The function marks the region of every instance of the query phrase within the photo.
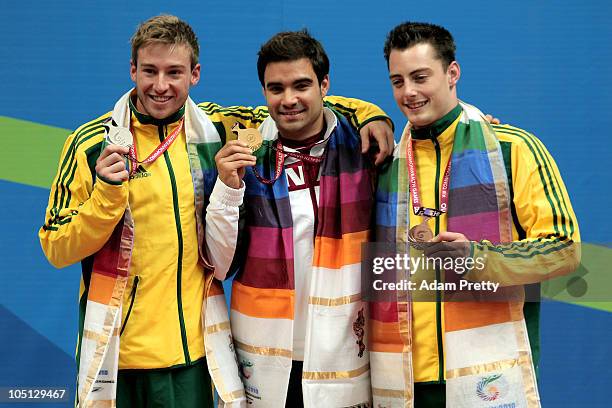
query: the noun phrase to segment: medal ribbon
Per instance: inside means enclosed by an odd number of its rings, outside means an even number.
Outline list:
[[[134,142],[130,147],[129,154],[129,158],[132,163],[132,168],[129,174],[133,174],[136,172],[138,163],[144,164],[148,164],[154,161],[165,152],[176,139],[180,133],[183,127],[184,121],[184,116],[179,122],[178,126],[168,135],[148,157],[142,161],[138,161],[136,149]]]
[[[316,157],[309,155],[297,152],[291,152],[283,151],[283,146],[281,141],[277,139],[276,146],[271,147],[276,151],[275,168],[275,174],[273,179],[266,179],[260,175],[255,166],[253,166],[253,171],[256,178],[261,182],[268,185],[272,184],[279,178],[282,171],[284,165],[285,155],[292,157],[310,164],[317,164],[322,162],[322,157]]]
[[[450,168],[451,168],[451,160],[449,160],[444,173],[441,191],[440,204],[440,209],[436,209],[424,207],[421,204],[413,150],[412,147],[412,137],[408,138],[406,151],[408,172],[409,172],[409,182],[411,194],[410,193],[414,215],[423,216],[428,218],[435,217],[447,212],[448,208]]]

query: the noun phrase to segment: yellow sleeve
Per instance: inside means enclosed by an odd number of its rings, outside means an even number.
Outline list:
[[[237,121],[246,128],[256,128],[269,116],[267,106],[252,107],[246,106],[233,106],[225,107],[212,102],[202,102],[197,106],[207,114],[215,126],[221,137],[222,141],[231,140],[236,139],[237,136],[232,133],[231,129]]]
[[[507,127],[514,141],[512,147],[512,184],[515,219],[520,225],[514,232],[514,242],[498,245],[494,245],[487,241],[472,243],[473,255],[475,259],[484,259],[485,268],[471,270],[465,277],[471,281],[490,281],[497,282],[504,286],[534,283],[573,272],[580,262],[580,235],[577,221],[567,191],[555,162],[546,148],[536,137],[520,129]],[[523,230],[520,234],[516,230]]]
[[[56,268],[65,267],[97,252],[109,238],[115,226],[123,215],[128,202],[128,183],[113,185],[99,179],[94,182],[93,178],[95,162],[98,156],[104,134],[101,126],[88,124],[82,127],[69,136],[64,145],[56,176],[51,187],[44,224],[39,231],[40,243],[47,258]]]
[[[387,114],[380,108],[377,105],[358,99],[339,96],[328,96],[323,99],[326,105],[342,114],[357,130],[359,130],[368,123],[377,120],[384,120],[388,122],[392,129],[394,128],[393,122]]]

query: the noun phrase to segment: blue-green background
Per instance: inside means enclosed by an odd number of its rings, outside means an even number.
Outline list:
[[[387,110],[401,130],[405,121],[393,102],[382,52],[384,37],[391,27],[405,20],[430,21],[446,26],[455,36],[462,73],[458,94],[465,100],[507,122],[535,133],[547,146],[558,163],[580,223],[583,242],[600,243],[609,241],[610,225],[608,213],[612,205],[608,169],[611,159],[609,120],[612,98],[611,6],[602,0],[580,1],[431,1],[307,1],[215,2],[110,1],[95,3],[71,1],[31,1],[3,3],[0,15],[0,208],[4,224],[0,245],[0,386],[53,386],[70,388],[74,393],[76,325],[79,265],[57,271],[45,261],[36,234],[43,221],[49,186],[56,169],[62,143],[69,130],[111,109],[116,99],[132,85],[129,78],[129,38],[140,21],[163,12],[179,15],[193,25],[201,44],[202,81],[191,93],[195,101],[211,100],[221,104],[264,105],[256,73],[256,51],[264,41],[279,30],[307,27],[324,45],[331,59],[331,93],[371,100]],[[612,318],[609,303],[586,306],[546,301],[542,306],[542,348],[540,388],[544,407],[609,407]]]

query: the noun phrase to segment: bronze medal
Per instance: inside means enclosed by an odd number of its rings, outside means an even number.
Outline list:
[[[433,237],[433,233],[427,224],[427,218],[423,222],[411,228],[408,233],[408,240],[414,247],[421,250],[424,246],[423,244],[430,241]]]

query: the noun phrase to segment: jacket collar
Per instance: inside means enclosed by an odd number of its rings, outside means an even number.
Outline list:
[[[157,119],[145,114],[139,112],[134,103],[132,97],[128,98],[130,111],[134,114],[137,119],[141,124],[148,125],[164,126],[178,121],[184,115],[185,109],[184,104],[179,110],[167,117],[162,119]]]
[[[457,106],[441,118],[434,122],[428,126],[421,128],[411,130],[411,134],[414,139],[435,139],[447,129],[457,118],[461,114],[462,110],[461,106],[458,103]]]

